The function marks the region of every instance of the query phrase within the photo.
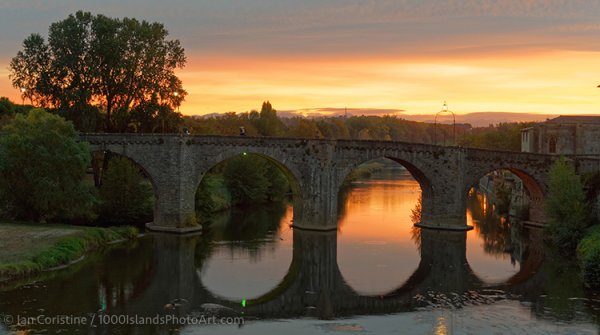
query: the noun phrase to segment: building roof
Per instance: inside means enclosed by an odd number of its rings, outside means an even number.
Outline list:
[[[546,123],[587,123],[600,124],[600,115],[562,115],[560,116],[546,121]]]

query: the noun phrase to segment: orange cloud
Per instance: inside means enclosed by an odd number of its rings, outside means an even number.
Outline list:
[[[596,88],[600,66],[597,60],[600,53],[558,51],[532,53],[528,55],[491,55],[479,58],[466,57],[380,58],[361,59],[340,57],[299,59],[270,57],[237,59],[233,58],[205,59],[190,56],[190,66],[180,74],[190,94],[182,110],[187,114],[199,114],[230,111],[245,111],[259,107],[262,101],[269,100],[280,110],[290,110],[328,107],[335,108],[360,108],[404,110],[411,114],[430,114],[438,111],[443,101],[447,100],[454,111],[458,113],[493,111],[557,114],[598,113],[597,106],[600,92]]]

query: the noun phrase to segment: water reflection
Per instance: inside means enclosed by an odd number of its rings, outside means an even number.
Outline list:
[[[243,315],[250,319],[310,316],[325,319],[364,314],[383,314],[422,310],[454,309],[473,305],[488,304],[515,296],[535,302],[534,308],[543,311],[554,303],[541,296],[553,289],[544,280],[540,281],[539,262],[532,264],[529,273],[518,272],[513,278],[522,276],[496,286],[485,285],[473,272],[467,259],[467,233],[422,229],[420,235],[421,250],[418,265],[406,280],[398,281],[393,289],[381,295],[367,295],[356,292],[341,275],[338,264],[340,239],[336,232],[314,232],[298,230],[291,232],[293,252],[291,262],[286,264],[286,271],[271,288],[246,300],[245,308],[237,298],[228,298],[206,285],[204,277],[195,275],[197,270],[209,265],[215,249],[206,249],[207,240],[200,236],[185,237],[173,235],[157,234],[141,239],[136,247],[112,249],[104,259],[92,260],[79,266],[76,271],[34,285],[22,287],[0,293],[0,307],[3,313],[14,315],[61,314],[89,315],[96,313],[111,315],[119,314],[151,316],[158,315],[198,316],[210,313],[221,315]],[[135,328],[124,326],[100,327],[99,331],[128,333]],[[165,333],[175,325],[160,327],[142,327],[144,333]],[[529,268],[527,261],[522,268]],[[64,282],[72,284],[65,288]],[[54,333],[60,329],[50,328]]]
[[[215,221],[202,235],[188,236],[149,234],[132,245],[116,247],[62,271],[45,274],[34,284],[7,287],[0,290],[0,314],[17,315],[67,315],[208,316],[243,316],[256,325],[270,319],[307,317],[325,319],[379,314],[388,320],[398,313],[419,311],[430,323],[424,333],[450,331],[455,327],[454,311],[477,309],[480,320],[486,326],[503,313],[518,313],[519,318],[556,320],[574,322],[574,328],[598,314],[599,304],[586,297],[576,271],[556,261],[544,262],[545,255],[539,230],[522,230],[490,214],[490,206],[475,195],[469,201],[469,218],[476,229],[467,233],[413,228],[410,211],[418,204],[418,185],[401,170],[396,170],[404,179],[360,183],[348,196],[345,216],[338,232],[315,232],[290,229],[291,208],[285,206],[259,211],[232,212]],[[171,333],[183,328],[190,332],[206,332],[205,325],[187,326],[169,324],[162,326],[54,326],[36,325],[10,328],[38,332],[149,334]],[[516,303],[518,312],[500,311],[499,307]]]
[[[419,199],[421,191],[419,185],[408,172],[397,164],[393,165],[372,175],[371,179],[354,182],[351,189],[345,194],[344,216],[339,221],[338,263],[345,279],[355,291],[368,295],[380,295],[390,291],[409,278],[419,264],[419,253],[412,238],[414,226],[411,220],[412,210]]]
[[[474,230],[468,233],[467,252],[467,257],[474,271],[487,283],[498,283],[504,281],[519,272],[527,247],[526,243],[527,237],[523,235],[524,229],[518,222],[512,223],[509,217],[499,216],[495,210],[495,205],[491,202],[486,194],[473,189],[469,192],[467,212],[467,223],[473,226]]]
[[[293,210],[291,206],[284,204],[275,204],[272,206],[241,210],[239,209],[229,211],[215,218],[206,232],[210,239],[211,253],[207,260],[198,268],[198,273],[203,284],[212,292],[220,296],[238,300],[257,297],[267,292],[276,285],[285,275],[290,265],[292,257],[292,241],[290,224],[292,219]]]

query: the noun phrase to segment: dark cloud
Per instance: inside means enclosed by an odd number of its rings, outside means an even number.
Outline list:
[[[74,2],[63,0],[49,2],[6,0],[0,4],[0,29],[3,33],[2,52],[14,53],[25,36],[32,32],[45,32],[50,24],[80,9],[113,16],[131,16],[164,23],[174,38],[180,39],[188,50],[210,53],[261,55],[345,54],[354,55],[367,54],[414,55],[466,49],[470,51],[505,45],[507,49],[520,45],[544,47],[550,43],[553,47],[583,50],[599,49],[594,34],[587,34],[587,38],[579,38],[574,46],[571,37],[581,32],[598,31],[597,20],[600,9],[600,1],[568,0],[430,0],[426,1],[402,0],[327,0],[323,1],[263,0],[141,1],[130,0],[97,2],[89,0]]]

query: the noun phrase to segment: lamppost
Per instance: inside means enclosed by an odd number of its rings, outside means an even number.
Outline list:
[[[179,94],[176,90],[173,94],[176,99],[178,98]],[[178,101],[177,104],[177,109],[178,113],[180,111],[179,109],[180,105]]]
[[[446,113],[450,113],[452,115],[453,119],[453,139],[455,143],[454,143],[456,146],[456,131],[455,114],[451,111],[448,108],[446,101],[445,100],[441,111],[437,112],[434,119],[434,145],[437,145],[437,119],[438,115]],[[444,147],[445,145],[445,135],[444,137]]]

